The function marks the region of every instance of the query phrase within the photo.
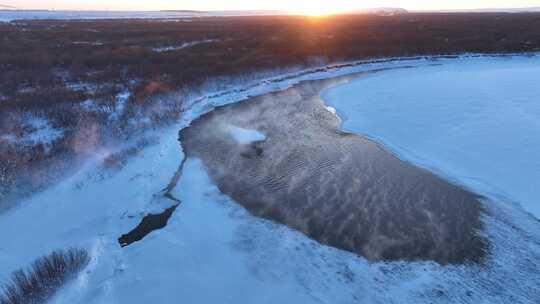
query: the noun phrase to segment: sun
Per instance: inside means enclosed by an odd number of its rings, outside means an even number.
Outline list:
[[[334,15],[347,10],[347,8],[345,7],[333,5],[329,5],[328,1],[316,0],[312,0],[307,4],[300,2],[295,3],[294,7],[290,7],[290,12],[294,14],[309,16],[316,17],[322,17],[327,16]]]
[[[312,8],[307,8],[300,11],[298,13],[302,15],[314,17],[321,17],[331,15],[335,13],[328,11],[328,9],[327,8],[317,7],[310,7]]]

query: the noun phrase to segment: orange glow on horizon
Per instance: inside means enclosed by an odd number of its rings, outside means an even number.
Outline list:
[[[294,8],[288,10],[290,13],[295,14],[313,17],[322,17],[334,15],[342,13],[354,9],[348,5],[343,4],[339,5],[334,4],[330,6],[327,1],[313,1],[303,5],[298,5],[302,2],[297,2]]]
[[[274,0],[269,2],[246,0],[232,0],[228,1],[212,0],[184,0],[180,1],[162,0],[144,1],[122,0],[0,0],[1,4],[15,7],[21,9],[83,10],[155,11],[160,10],[199,10],[203,11],[224,10],[274,10],[285,11],[296,14],[310,16],[324,16],[342,13],[354,10],[382,7],[393,7],[411,10],[471,9],[480,8],[515,8],[536,7],[540,6],[540,0],[451,0],[432,1],[418,0],[364,0],[360,1],[340,0],[329,1],[323,0]]]
[[[337,12],[331,12],[324,8],[306,8],[308,9],[300,10],[296,10],[292,11],[293,14],[304,15],[304,16],[315,17],[323,17],[333,15],[339,13]]]

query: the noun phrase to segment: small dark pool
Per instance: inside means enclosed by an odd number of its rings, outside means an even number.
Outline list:
[[[168,221],[172,215],[179,205],[177,204],[173,206],[158,214],[150,214],[144,217],[137,227],[136,227],[128,233],[121,236],[118,240],[119,244],[123,247],[129,246],[133,243],[141,240],[147,236],[147,235],[156,230],[162,229],[167,226]]]

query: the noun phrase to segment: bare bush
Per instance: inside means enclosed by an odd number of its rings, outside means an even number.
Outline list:
[[[52,297],[56,291],[83,269],[89,262],[90,258],[86,250],[73,248],[66,251],[61,250],[53,252],[34,261],[28,269],[17,270],[12,274],[10,282],[3,285],[0,294],[0,304],[33,304],[44,303]]]

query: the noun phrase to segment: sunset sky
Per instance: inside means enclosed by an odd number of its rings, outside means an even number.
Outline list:
[[[90,10],[165,10],[178,9],[201,10],[281,10],[299,12],[313,10],[319,11],[324,10],[329,13],[371,7],[400,7],[412,10],[455,9],[486,8],[500,8],[540,6],[540,0],[511,1],[507,0],[445,0],[437,1],[415,0],[404,0],[400,1],[390,0],[377,1],[373,0],[362,1],[354,0],[302,0],[298,1],[290,0],[257,1],[249,0],[155,0],[35,0],[0,0],[0,5],[8,5],[23,9],[55,9]]]

